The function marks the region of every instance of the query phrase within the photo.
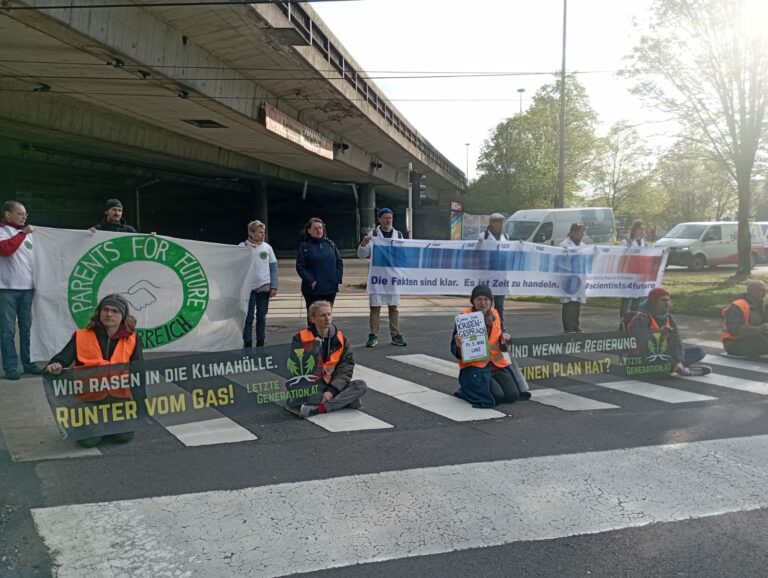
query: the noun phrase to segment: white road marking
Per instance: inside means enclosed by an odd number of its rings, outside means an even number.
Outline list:
[[[377,429],[383,429],[392,428],[392,425],[358,410],[349,408],[345,408],[340,410],[310,417],[307,420],[331,432],[344,432]]]
[[[531,400],[567,411],[585,411],[607,409],[615,409],[621,407],[614,405],[598,401],[553,389],[543,388],[533,390]]]
[[[594,385],[664,402],[669,403],[681,403],[705,401],[713,400],[717,398],[676,389],[643,382],[633,381],[616,381],[614,382],[607,382],[595,383]]]
[[[507,415],[492,409],[473,408],[470,404],[463,400],[399,378],[371,369],[356,364],[354,378],[366,380],[368,388],[424,410],[455,421],[463,422],[507,417]]]
[[[35,377],[0,385],[0,426],[5,442],[6,447],[13,461],[20,462],[96,456],[102,455],[98,448],[83,448],[70,440],[62,440],[46,398],[41,378]]]
[[[768,381],[760,381],[743,379],[714,373],[704,376],[686,376],[682,378],[688,381],[692,381],[737,390],[763,395],[768,395]]]
[[[251,576],[268,577],[519,542],[562,538],[759,509],[768,507],[768,435],[678,444],[426,468],[306,481],[230,491],[218,491],[93,504],[62,506],[32,510],[34,521],[47,546],[60,578],[91,576]]]
[[[720,355],[706,355],[701,363],[732,368],[764,373],[768,372],[768,363],[763,363],[747,359],[743,359]]]
[[[567,411],[597,410],[617,408],[618,406],[597,401],[577,395],[559,391],[554,389],[536,389],[531,391],[532,396],[530,401],[540,403]],[[458,365],[454,362],[423,354],[409,354],[407,355],[389,356],[389,358],[404,363],[457,379],[459,374]]]
[[[210,407],[205,407],[190,413],[167,414],[163,415],[155,414],[152,418],[167,430],[186,446],[198,446],[258,440],[257,436],[236,422]],[[150,386],[152,396],[159,395],[183,395],[185,399],[185,407],[190,408],[194,406],[190,393],[172,382]]]

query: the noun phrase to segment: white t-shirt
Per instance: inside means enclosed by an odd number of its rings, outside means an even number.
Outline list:
[[[252,265],[246,283],[250,291],[252,291],[266,285],[277,286],[272,284],[272,280],[270,272],[270,264],[277,264],[276,257],[272,248],[268,243],[264,242],[257,244],[252,243],[249,239],[239,244],[240,246],[249,247],[252,252]]]
[[[34,288],[33,273],[32,239],[30,234],[26,236],[12,256],[0,256],[0,289],[28,290]],[[22,232],[11,226],[3,224],[0,228],[0,240],[8,240]]]

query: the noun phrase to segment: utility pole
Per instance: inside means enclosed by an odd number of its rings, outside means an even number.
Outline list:
[[[557,187],[554,207],[559,208],[564,208],[565,168],[565,134],[566,112],[566,46],[567,0],[563,0],[563,24],[562,57],[560,96],[559,129],[559,146]]]

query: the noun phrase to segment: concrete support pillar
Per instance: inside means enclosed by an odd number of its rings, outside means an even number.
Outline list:
[[[4,171],[0,172],[0,205],[7,200],[16,200],[16,180],[15,175],[9,169]],[[27,204],[30,200],[26,200]]]
[[[361,237],[368,233],[376,224],[375,212],[376,208],[376,194],[375,187],[370,184],[362,184],[358,186],[359,202],[360,229],[359,233]]]
[[[269,221],[268,210],[267,187],[266,179],[259,179],[258,183],[252,188],[253,194],[253,211],[256,218],[266,224],[266,239],[268,242],[269,236]]]

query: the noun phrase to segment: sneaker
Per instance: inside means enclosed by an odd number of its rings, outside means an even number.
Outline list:
[[[21,379],[21,377],[19,373],[14,371],[15,372],[10,372],[5,374],[5,378],[8,380],[16,381]]]
[[[712,371],[711,367],[703,365],[698,366],[692,366],[688,368],[691,376],[702,376],[710,374]]]
[[[243,343],[243,347],[244,349],[248,349],[252,348],[253,344],[252,342],[246,341]]]
[[[31,365],[29,366],[24,368],[24,372],[31,375],[41,375],[43,372],[42,368],[41,370],[37,365]]]
[[[302,404],[299,410],[299,416],[302,418],[307,418],[318,414],[317,406],[310,404]]]
[[[369,335],[368,339],[366,343],[366,347],[374,347],[378,344],[378,340],[376,335],[374,334],[369,334]]]
[[[257,340],[256,347],[263,347],[265,345],[265,341],[263,340]]]
[[[401,334],[396,334],[396,335],[392,337],[392,342],[391,340],[392,345],[399,346],[406,346],[407,344]]]

